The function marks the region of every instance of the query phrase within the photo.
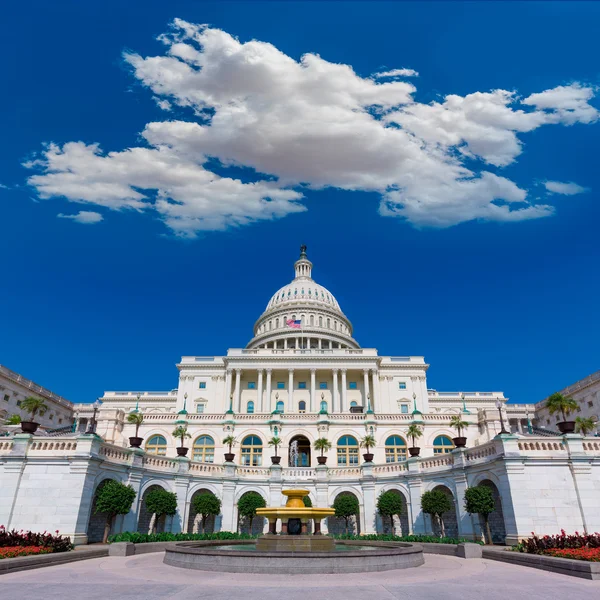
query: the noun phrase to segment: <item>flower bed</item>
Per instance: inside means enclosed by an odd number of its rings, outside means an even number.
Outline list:
[[[388,534],[374,534],[356,535],[344,534],[342,535],[333,535],[334,539],[347,540],[382,541],[406,542],[413,543],[426,543],[451,544],[455,545],[463,543],[475,543],[483,545],[483,542],[470,540],[462,538],[440,537],[429,535],[411,535],[399,536]]]
[[[49,548],[45,548],[38,546],[8,546],[0,548],[0,559],[11,558],[33,555],[46,554],[52,553],[52,550]]]
[[[34,547],[46,549],[49,552],[65,552],[73,549],[73,545],[69,537],[65,537],[58,535],[58,529],[55,536],[47,532],[39,533],[28,531],[7,530],[3,525],[0,525],[0,549],[5,548],[26,547],[30,548]]]
[[[128,542],[136,544],[158,542],[192,541],[211,540],[247,540],[254,539],[258,536],[253,535],[228,532],[207,533],[203,534],[197,533],[178,533],[176,534],[167,532],[152,534],[143,534],[135,532],[125,532],[109,536],[108,543]]]
[[[550,549],[543,552],[544,555],[562,558],[593,562],[600,562],[600,548],[568,548],[564,549]]]
[[[599,558],[583,558],[583,556],[598,556],[600,553],[600,533],[588,534],[580,534],[577,532],[568,535],[563,529],[559,535],[551,535],[537,536],[532,531],[532,537],[521,542],[512,548],[515,551],[532,554],[541,554],[551,556],[559,556],[565,558],[572,558],[578,560],[590,560],[597,561]],[[581,551],[579,552],[574,552],[569,556],[569,552],[558,554],[554,551],[567,551],[570,550]],[[582,552],[585,550],[591,550],[594,552]]]

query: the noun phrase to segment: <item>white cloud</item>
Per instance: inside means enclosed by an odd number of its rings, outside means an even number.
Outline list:
[[[547,191],[554,194],[570,195],[574,195],[582,193],[589,191],[589,189],[572,182],[545,181],[544,185]]]
[[[382,72],[379,72],[374,75],[376,78],[399,77],[418,77],[419,73],[415,70],[406,68],[396,69]]]
[[[60,213],[57,215],[59,218],[70,219],[78,223],[85,224],[94,224],[103,221],[103,216],[99,213],[91,211],[80,211],[76,214],[72,215],[67,215]]]
[[[237,226],[305,210],[301,203],[303,187],[371,191],[381,194],[380,215],[402,217],[415,225],[444,227],[475,219],[503,221],[537,218],[551,214],[553,207],[534,203],[517,184],[484,168],[486,163],[498,168],[514,162],[523,149],[519,135],[548,124],[590,123],[598,119],[598,111],[588,103],[595,91],[577,83],[534,94],[522,101],[515,92],[501,90],[449,96],[428,105],[414,101],[415,86],[405,81],[379,81],[358,76],[349,65],[331,63],[312,53],[295,60],[268,43],[257,41],[242,43],[224,31],[175,20],[170,32],[159,37],[166,47],[165,55],[144,57],[132,52],[124,55],[136,78],[150,90],[164,111],[176,106],[191,110],[190,119],[149,122],[142,133],[145,146],[104,153],[98,146],[75,142],[47,146],[37,160],[27,165],[39,171],[28,179],[43,199],[61,195],[71,201],[99,205],[110,209],[155,210],[176,235],[193,236],[199,231]],[[227,167],[245,167],[238,179],[220,176],[210,170],[217,164]]]

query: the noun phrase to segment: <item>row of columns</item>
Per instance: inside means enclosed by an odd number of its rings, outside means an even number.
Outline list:
[[[328,412],[333,413],[341,413],[349,411],[349,404],[347,400],[347,368],[330,370],[333,376],[332,399]],[[272,403],[272,368],[257,369],[257,402],[255,408],[257,413],[270,412],[276,408]],[[226,397],[232,399],[232,408],[235,412],[242,413],[241,398],[241,385],[242,369],[228,369],[226,377]],[[376,369],[363,369],[363,398],[365,410],[369,405],[373,409],[375,401],[379,398],[380,393],[378,373]],[[310,368],[310,392],[309,413],[319,412],[321,401],[317,401],[316,378],[317,368]],[[294,377],[294,369],[288,369],[288,392],[286,412],[295,413],[297,408],[293,405]],[[373,389],[371,392],[370,381],[370,374],[373,379]],[[338,371],[341,376],[341,386],[338,385]],[[263,374],[266,370],[266,386],[263,385],[264,381]],[[265,398],[263,398],[263,386],[266,390]]]

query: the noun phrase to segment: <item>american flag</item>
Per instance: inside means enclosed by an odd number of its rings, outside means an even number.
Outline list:
[[[290,319],[286,321],[286,326],[291,327],[289,328],[301,329],[301,320],[294,320]]]

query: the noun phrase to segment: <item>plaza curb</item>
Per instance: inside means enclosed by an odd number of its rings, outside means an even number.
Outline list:
[[[26,556],[4,559],[0,560],[0,575],[21,571],[63,564],[96,558],[101,558],[109,555],[109,548],[105,546],[84,548],[80,547],[74,550],[66,552]]]

